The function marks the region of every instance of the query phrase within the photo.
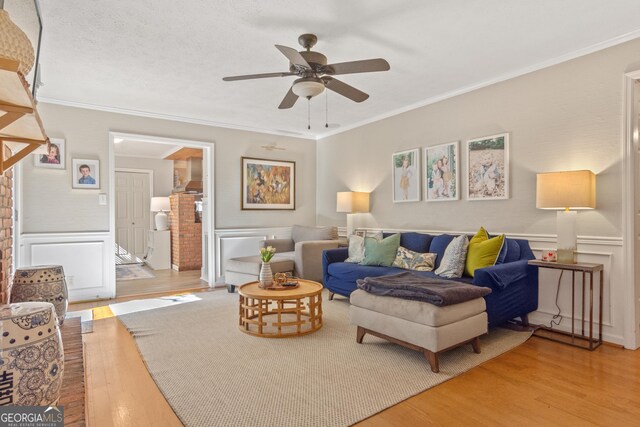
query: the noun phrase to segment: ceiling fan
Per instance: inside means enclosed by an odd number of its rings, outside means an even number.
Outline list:
[[[299,52],[292,48],[279,45],[274,46],[290,60],[289,72],[281,72],[258,74],[224,77],[223,81],[229,81],[290,76],[298,76],[280,104],[278,109],[287,109],[293,107],[299,97],[303,97],[309,99],[322,93],[325,88],[331,90],[356,102],[364,102],[369,95],[333,77],[335,75],[382,71],[390,70],[389,62],[381,58],[355,61],[331,64],[327,64],[327,57],[321,53],[310,50],[318,42],[315,34],[303,34],[298,39],[299,44],[307,50]]]

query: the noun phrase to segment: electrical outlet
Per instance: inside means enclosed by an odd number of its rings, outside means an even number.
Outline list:
[[[107,195],[105,194],[99,194],[99,199],[98,201],[99,205],[107,205]]]
[[[65,276],[67,287],[73,287],[74,281],[74,276]]]

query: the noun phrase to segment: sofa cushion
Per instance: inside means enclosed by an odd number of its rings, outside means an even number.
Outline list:
[[[434,269],[434,265],[436,254],[428,253],[421,253],[410,250],[402,246],[399,246],[395,259],[392,266],[404,269],[416,271],[431,271]]]
[[[349,263],[335,262],[328,265],[327,271],[329,276],[336,279],[341,282],[350,282],[351,290],[356,289],[355,281],[367,277],[376,277],[400,273],[406,271],[396,267],[391,267],[369,266]],[[417,271],[414,273],[426,277],[437,278],[439,277],[433,272],[422,271]],[[473,278],[467,277],[455,279],[459,282],[472,283]]]
[[[503,263],[515,262],[521,259],[521,248],[518,242],[513,239],[505,239],[505,243],[507,246],[507,250],[505,258]]]
[[[358,289],[351,293],[350,302],[352,305],[395,317],[401,318],[413,322],[435,327],[441,326],[456,322],[476,315],[485,311],[486,305],[484,298],[478,298],[461,303],[442,307],[419,301],[415,301],[385,296],[374,295],[360,289]]]
[[[473,277],[476,269],[495,265],[500,254],[501,250],[504,245],[505,236],[502,235],[491,238],[482,226],[477,234],[470,240],[464,271],[465,275]]]
[[[352,263],[361,263],[364,259],[364,252],[365,248],[364,243],[364,237],[360,236],[354,234],[348,237],[348,251],[349,255],[345,262]]]
[[[428,253],[433,237],[432,235],[413,232],[406,232],[401,234],[400,246],[401,246],[415,252],[424,253]]]
[[[438,268],[441,262],[445,251],[450,242],[456,237],[452,235],[444,234],[436,236],[432,239],[430,247],[428,252],[432,253],[436,253],[437,255],[435,263],[435,267]]]
[[[368,237],[365,238],[365,249],[364,260],[360,263],[363,265],[368,265],[391,266],[395,258],[400,242],[400,234],[396,234],[381,240]]]
[[[228,259],[225,263],[225,270],[235,272],[255,275],[259,275],[262,262],[260,256],[249,256],[245,257],[241,257]],[[274,255],[270,262],[272,273],[285,272],[292,272],[294,269],[294,263],[293,259],[286,256],[287,253]]]
[[[467,253],[469,242],[468,237],[464,234],[453,239],[446,249],[441,261],[440,265],[435,272],[438,276],[449,278],[461,278],[464,270]]]
[[[292,228],[292,240],[296,243],[305,241],[322,240],[333,240],[338,238],[337,227],[331,226],[308,226],[294,225]]]

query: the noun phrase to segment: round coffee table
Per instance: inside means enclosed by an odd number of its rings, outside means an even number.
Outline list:
[[[301,279],[297,279],[299,286],[293,289],[279,290],[260,289],[258,282],[253,282],[242,285],[239,289],[239,327],[241,331],[254,336],[277,338],[305,335],[316,331],[322,327],[322,298],[321,294],[323,287],[320,283]]]

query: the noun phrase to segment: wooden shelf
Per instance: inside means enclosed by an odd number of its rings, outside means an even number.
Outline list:
[[[4,113],[0,117],[0,141],[2,145],[0,152],[0,173],[2,173],[39,147],[48,143],[48,138],[37,111],[36,106],[28,85],[22,74],[18,72],[18,62],[0,58],[0,113]],[[12,155],[5,158],[5,147],[11,148]]]

